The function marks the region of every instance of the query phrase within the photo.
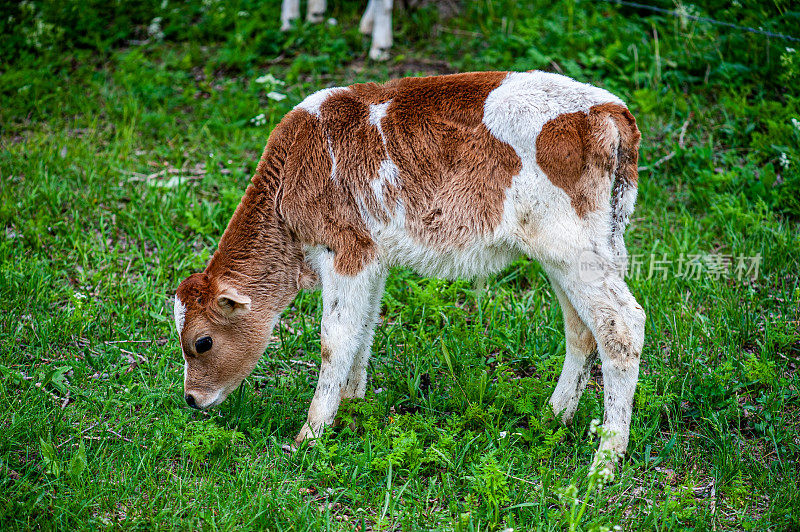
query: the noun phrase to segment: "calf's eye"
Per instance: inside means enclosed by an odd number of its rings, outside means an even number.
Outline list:
[[[211,349],[213,344],[211,336],[205,336],[207,337],[202,337],[197,340],[195,344],[195,349],[198,354],[203,353]]]

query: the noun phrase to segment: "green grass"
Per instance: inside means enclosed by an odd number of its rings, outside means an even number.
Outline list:
[[[315,530],[388,530],[601,529],[792,530],[800,527],[800,315],[800,125],[800,55],[780,40],[595,2],[567,3],[498,1],[466,3],[459,14],[443,21],[431,5],[397,17],[394,59],[385,65],[366,61],[367,42],[357,32],[360,2],[331,2],[338,26],[301,26],[286,35],[278,33],[278,2],[196,2],[109,7],[71,2],[12,4],[0,44],[0,374],[0,521],[4,528],[133,528]],[[304,96],[326,86],[452,71],[537,68],[556,71],[609,88],[628,101],[643,131],[642,165],[650,165],[674,150],[674,157],[641,175],[639,203],[627,236],[629,251],[645,265],[629,285],[649,316],[628,457],[610,486],[592,488],[586,474],[596,444],[587,434],[591,419],[603,417],[599,367],[570,428],[560,427],[546,407],[565,352],[562,316],[545,276],[537,264],[522,259],[475,292],[468,283],[423,279],[403,269],[391,275],[375,342],[367,398],[341,409],[357,428],[332,430],[315,446],[287,456],[281,449],[303,422],[319,369],[320,294],[302,293],[283,316],[274,341],[253,374],[219,409],[204,414],[188,410],[182,399],[182,362],[171,318],[170,298],[185,275],[203,268],[246,186],[272,127]],[[743,7],[719,2],[696,14],[792,34],[800,15],[783,2]],[[680,255],[762,257],[757,277],[676,276]],[[142,43],[155,16],[161,16],[164,39]],[[652,257],[672,261],[667,275],[647,276]],[[286,85],[254,81],[267,72]],[[588,503],[579,519],[571,498]],[[267,124],[258,127],[249,120],[262,112]],[[272,90],[288,95],[282,102],[266,97]],[[683,147],[679,130],[688,121]]]

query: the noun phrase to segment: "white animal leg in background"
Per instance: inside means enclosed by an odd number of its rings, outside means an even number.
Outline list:
[[[374,26],[375,12],[377,3],[381,0],[369,0],[368,4],[362,17],[360,22],[359,29],[362,34],[367,35],[371,35],[373,31]]]
[[[607,451],[620,455],[627,450],[634,393],[638,378],[640,358],[644,340],[645,314],[642,308],[633,297],[624,281],[616,271],[608,271],[598,278],[590,281],[582,280],[579,273],[580,264],[573,264],[569,272],[555,267],[547,268],[554,275],[572,303],[577,313],[590,328],[596,340],[601,359],[604,384],[604,428],[608,436],[602,440],[594,465],[607,461]],[[604,255],[611,256],[609,250]]]
[[[385,275],[379,281],[375,283],[370,298],[369,320],[365,325],[366,331],[366,335],[363,340],[363,344],[356,355],[346,380],[342,398],[347,399],[360,398],[364,398],[366,389],[367,379],[367,366],[370,358],[375,329],[380,313],[382,296],[385,288]]]
[[[572,419],[577,409],[579,401],[588,383],[591,366],[596,358],[597,345],[591,332],[579,316],[561,287],[555,280],[551,279],[552,286],[561,306],[565,325],[566,353],[562,371],[555,389],[550,399],[553,410],[563,423],[568,424]]]
[[[389,50],[393,44],[392,27],[392,14],[393,0],[375,0],[374,13],[374,26],[372,36],[372,43],[369,55],[372,60],[383,61],[389,58]]]
[[[323,313],[321,330],[322,359],[318,384],[309,409],[307,421],[296,438],[296,444],[307,438],[319,437],[325,426],[333,424],[352,366],[357,356],[371,334],[375,325],[373,297],[384,281],[386,274],[385,270],[376,260],[355,276],[342,276],[333,270],[333,252],[327,252],[317,261],[322,283]]]
[[[326,9],[326,0],[309,0],[307,8],[307,15],[306,20],[311,23],[319,23],[323,21]]]
[[[290,29],[292,22],[300,18],[300,0],[282,0],[281,13],[281,31],[286,31]]]

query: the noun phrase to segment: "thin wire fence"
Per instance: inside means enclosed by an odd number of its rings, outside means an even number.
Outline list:
[[[623,5],[669,15],[680,18],[709,23],[767,36],[769,37],[778,38],[793,42],[800,42],[800,38],[788,35],[777,33],[762,29],[739,25],[706,17],[691,14],[681,11],[666,9],[623,0],[601,0],[608,3]]]

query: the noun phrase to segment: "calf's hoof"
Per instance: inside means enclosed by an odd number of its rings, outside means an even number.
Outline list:
[[[371,48],[369,55],[370,58],[375,61],[386,61],[390,58],[389,49],[387,48]]]

